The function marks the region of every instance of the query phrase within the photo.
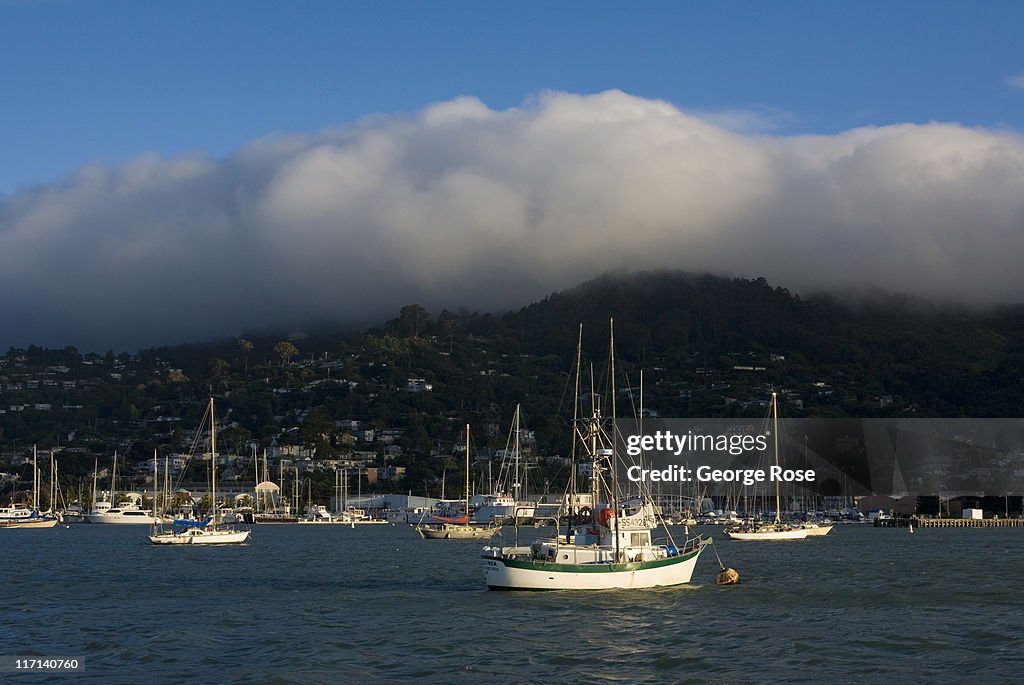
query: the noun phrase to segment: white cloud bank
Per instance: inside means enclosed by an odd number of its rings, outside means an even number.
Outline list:
[[[1014,132],[938,124],[864,128],[826,136],[775,137],[736,132],[662,102],[611,91],[592,96],[548,92],[520,108],[496,112],[472,97],[437,103],[408,118],[372,118],[318,134],[253,141],[225,159],[144,157],[122,167],[91,166],[60,183],[24,190],[0,201],[0,314],[7,344],[75,345],[98,349],[156,345],[321,318],[391,316],[404,304],[488,309],[520,304],[612,269],[669,268],[766,278],[796,291],[866,287],[975,303],[1024,300],[1024,137]]]

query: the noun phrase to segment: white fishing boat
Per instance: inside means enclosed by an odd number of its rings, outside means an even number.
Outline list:
[[[211,487],[211,501],[212,515],[204,521],[194,521],[178,520],[174,521],[170,530],[165,530],[160,524],[156,524],[148,538],[149,542],[156,545],[176,545],[180,544],[211,545],[243,544],[249,539],[251,534],[249,529],[236,530],[219,522],[219,508],[216,495],[216,459],[217,461],[214,404],[211,396],[204,421],[209,420],[210,438]],[[156,497],[154,497],[153,517],[157,520]],[[154,484],[156,481],[156,459],[154,455]]]
[[[466,440],[465,450],[466,454],[465,489],[465,508],[463,516],[455,519],[444,520],[438,523],[430,523],[420,524],[416,528],[422,539],[481,539],[488,538],[497,530],[493,527],[474,524],[470,520],[470,492],[469,488],[470,458],[470,427],[467,423],[465,432]]]
[[[723,530],[729,539],[740,541],[774,541],[804,539],[809,536],[809,529],[802,526],[785,523],[781,521],[781,504],[779,480],[775,478],[775,521],[767,522],[752,520],[728,526]],[[777,394],[773,389],[770,413],[772,424],[772,433],[774,449],[774,460],[776,468],[780,466],[778,438],[778,425]]]
[[[580,361],[582,342],[582,326],[577,351],[572,470],[568,487],[559,511],[559,528],[554,536],[539,539],[525,546],[485,546],[482,551],[484,577],[488,588],[496,590],[586,590],[639,588],[682,585],[690,582],[699,556],[710,540],[698,536],[677,545],[648,492],[623,497],[619,488],[620,455],[615,446],[621,441],[616,431],[614,388],[610,418],[603,416],[598,394],[588,393],[589,415],[580,419]],[[615,378],[614,341],[612,337],[610,378]],[[653,537],[660,531],[665,532],[662,541]]]

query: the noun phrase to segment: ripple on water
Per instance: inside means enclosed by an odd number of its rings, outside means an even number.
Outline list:
[[[1020,637],[1024,631],[1015,584],[991,581],[993,567],[1015,578],[1024,563],[1020,530],[924,530],[913,536],[858,526],[840,526],[826,539],[776,544],[720,543],[722,559],[744,577],[740,586],[717,587],[714,558],[700,560],[693,586],[642,591],[523,593],[489,593],[482,584],[478,544],[419,540],[408,527],[257,526],[254,543],[240,548],[162,549],[145,544],[142,532],[128,527],[82,526],[4,538],[6,556],[19,561],[0,570],[6,600],[0,604],[0,636],[6,653],[35,653],[83,657],[87,669],[75,682],[143,682],[184,675],[248,683],[522,682],[535,679],[550,683],[686,682],[932,680],[969,677],[982,681],[1012,681],[1024,667]]]

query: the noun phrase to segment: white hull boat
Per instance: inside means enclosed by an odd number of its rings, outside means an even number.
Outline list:
[[[797,528],[779,527],[770,524],[757,528],[748,528],[726,529],[725,534],[730,540],[746,541],[763,540],[767,541],[778,540],[788,540],[805,539],[809,534],[809,530],[805,528]]]
[[[179,520],[174,522],[172,530],[161,530],[156,517],[156,500],[154,496],[153,529],[147,540],[154,545],[218,545],[243,544],[250,539],[250,529],[236,530],[231,527],[224,526],[219,522],[220,514],[217,504],[216,485],[217,481],[216,470],[217,457],[214,403],[211,396],[204,420],[209,419],[210,439],[210,462],[212,515],[207,521],[193,521]],[[156,482],[157,470],[156,456],[154,452],[154,483]]]
[[[690,582],[698,559],[704,545],[711,542],[705,538],[687,552],[671,556],[668,550],[657,551],[653,548],[647,548],[651,559],[631,562],[586,561],[582,563],[569,563],[568,559],[553,561],[531,558],[529,552],[515,554],[512,548],[484,548],[483,563],[485,581],[489,589],[499,590],[522,589],[545,590],[598,590],[647,588],[682,585]]]
[[[249,540],[250,534],[248,530],[238,531],[222,529],[212,529],[192,527],[178,532],[167,532],[151,534],[148,538],[152,544],[161,545],[181,544],[208,545],[241,544]]]
[[[603,417],[597,392],[588,393],[589,416],[582,412],[574,415],[574,473],[587,474],[571,479],[557,517],[559,528],[555,535],[538,540],[526,547],[485,546],[482,551],[482,565],[487,588],[497,590],[591,590],[632,589],[682,585],[690,582],[700,554],[711,541],[700,536],[687,540],[678,548],[648,490],[629,496],[621,494],[617,473],[625,463],[616,451],[615,392],[613,388],[609,394],[613,399],[609,420]],[[577,353],[575,402],[581,402],[580,383],[581,330]],[[616,378],[613,340],[609,378]],[[656,533],[664,533],[663,541],[653,539]]]

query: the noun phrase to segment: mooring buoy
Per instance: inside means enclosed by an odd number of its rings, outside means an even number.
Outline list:
[[[740,575],[734,568],[724,568],[716,577],[716,585],[725,585],[740,584]]]

